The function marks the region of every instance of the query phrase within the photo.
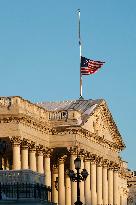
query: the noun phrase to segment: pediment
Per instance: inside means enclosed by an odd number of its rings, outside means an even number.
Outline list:
[[[105,140],[112,144],[112,143],[117,145],[120,150],[121,150],[125,148],[125,145],[117,127],[114,121],[110,111],[105,101],[103,99],[99,104],[94,110],[91,114],[86,121],[83,122],[82,127],[83,128],[95,134],[104,140]]]

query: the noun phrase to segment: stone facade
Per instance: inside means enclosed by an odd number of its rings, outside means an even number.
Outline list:
[[[136,171],[134,171],[133,173],[132,171],[132,176],[133,177],[129,178],[128,183],[128,187],[129,191],[128,196],[128,205],[136,205]]]
[[[91,205],[101,204],[122,205],[127,204],[128,193],[127,180],[130,176],[126,163],[120,158],[119,153],[126,147],[106,103],[103,99],[97,100],[86,100],[82,99],[70,101],[47,103],[40,103],[34,104],[19,97],[0,97],[0,167],[4,170],[10,170],[31,169],[31,170],[45,175],[45,185],[52,187],[52,193],[49,200],[62,205],[73,205],[76,200],[76,182],[71,182],[65,171],[69,169],[75,170],[74,161],[78,153],[82,160],[81,167],[87,169],[89,176],[85,182],[80,183],[81,197],[82,204]],[[56,187],[56,179],[58,179],[58,187]]]

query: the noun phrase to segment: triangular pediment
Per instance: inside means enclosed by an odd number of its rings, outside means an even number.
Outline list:
[[[82,128],[83,128],[98,136],[102,139],[112,144],[116,144],[119,149],[121,150],[125,148],[125,145],[121,136],[116,125],[105,101],[103,100],[100,101],[100,102],[89,116],[85,119],[84,120],[82,124]]]
[[[87,132],[89,131],[90,134],[94,134],[93,136],[97,137],[101,141],[108,144],[112,147],[116,147],[117,150],[123,150],[125,147],[125,145],[120,134],[106,103],[105,100],[101,99],[93,100],[78,99],[78,100],[67,101],[57,102],[44,102],[38,105],[42,107],[47,111],[52,113],[51,114],[56,118],[51,118],[50,123],[52,127],[60,127],[62,130],[62,126],[67,127],[71,127],[71,129],[76,126],[84,130]],[[60,115],[61,113],[61,117],[63,112],[65,111],[66,115],[65,114],[64,120],[61,118],[62,121],[60,121]]]

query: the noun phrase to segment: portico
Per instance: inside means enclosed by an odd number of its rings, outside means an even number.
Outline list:
[[[52,192],[49,198],[52,201],[61,205],[74,205],[77,195],[75,182],[71,182],[67,174],[67,169],[75,170],[74,161],[78,154],[81,159],[81,169],[85,168],[89,174],[85,182],[84,181],[80,183],[81,201],[87,205],[94,205],[101,204],[105,205],[109,204],[114,205],[120,205],[126,201],[125,195],[122,194],[122,190],[127,190],[127,181],[128,171],[119,154],[125,147],[125,145],[109,110],[104,100],[79,100],[67,101],[56,103],[44,103],[34,104],[19,97],[11,97],[10,102],[8,97],[0,101],[1,108],[0,113],[0,133],[1,145],[4,139],[8,146],[1,151],[1,165],[3,169],[22,170],[27,170],[29,169],[45,176],[44,184],[48,187],[52,187]],[[2,160],[7,158],[7,163]]]

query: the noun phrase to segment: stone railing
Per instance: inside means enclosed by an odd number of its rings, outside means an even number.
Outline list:
[[[41,120],[41,121],[44,120],[42,121],[47,121],[48,116],[47,111],[43,108],[27,100],[25,100],[22,98],[18,96],[13,96],[11,97],[0,97],[0,107],[2,107],[3,109],[3,107],[7,108],[7,112],[9,113],[10,112],[16,114],[18,113],[26,115],[31,117],[35,117]]]
[[[4,184],[7,183],[27,183],[36,184],[36,183],[40,184],[44,184],[44,174],[41,174],[37,172],[35,172],[31,170],[0,170],[0,182]]]

